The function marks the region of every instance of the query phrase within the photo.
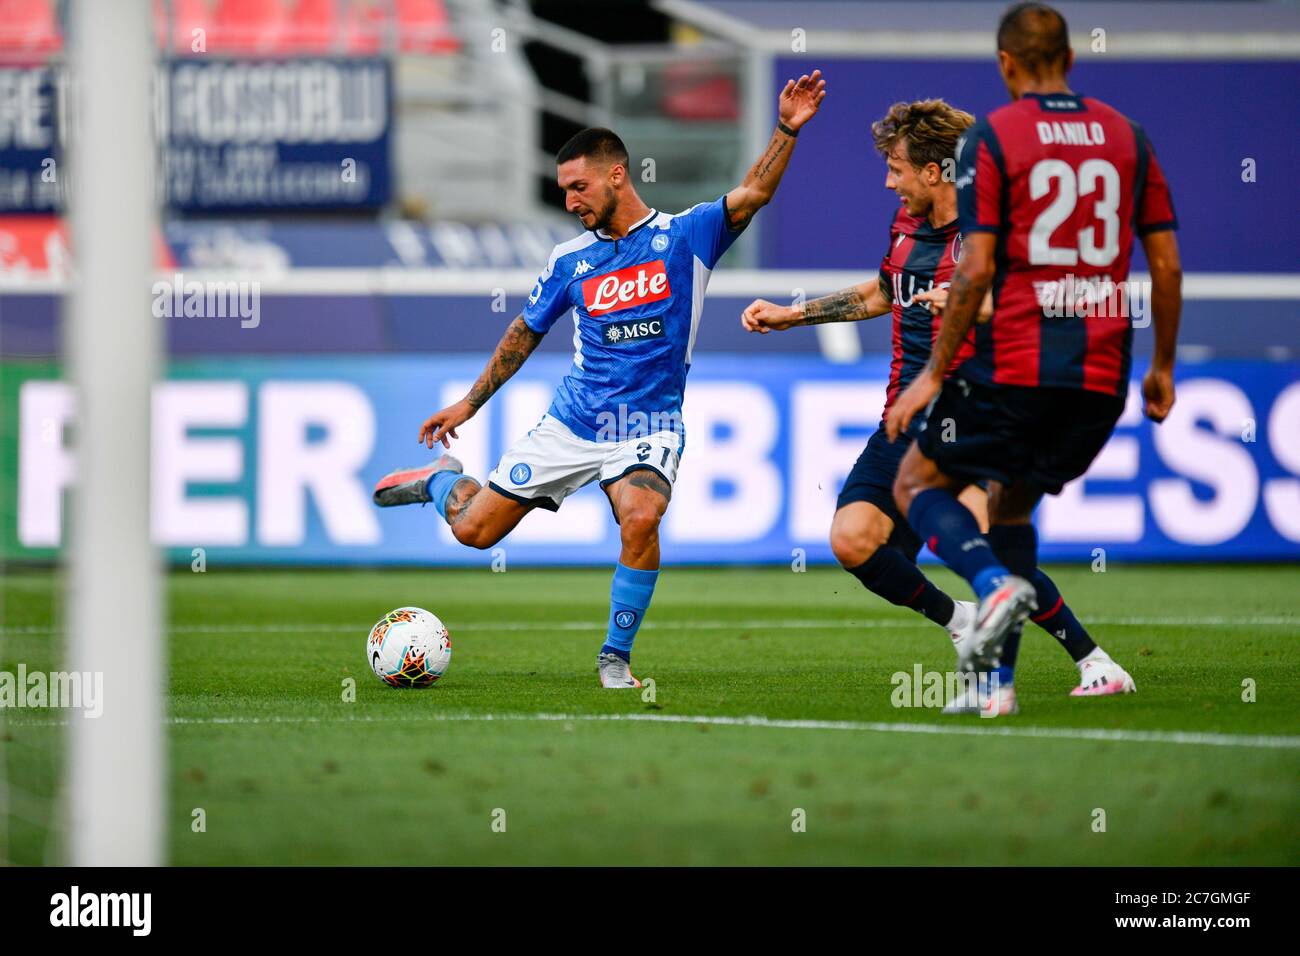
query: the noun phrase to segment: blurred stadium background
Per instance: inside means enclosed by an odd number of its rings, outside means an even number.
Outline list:
[[[552,245],[576,232],[553,183],[553,150],[582,125],[612,125],[628,142],[647,202],[673,211],[716,196],[737,182],[769,134],[775,94],[785,78],[820,65],[832,91],[825,111],[807,132],[778,196],[715,273],[704,315],[687,410],[693,449],[667,525],[669,561],[789,561],[795,547],[816,561],[830,560],[825,534],[838,483],[878,416],[890,339],[886,320],[750,338],[736,318],[751,298],[822,294],[875,272],[893,205],[867,127],[896,100],[940,95],[979,115],[1005,100],[990,53],[1000,3],[770,2],[540,3],[445,0],[175,0],[154,3],[160,186],[166,206],[156,253],[162,281],[236,281],[259,295],[257,318],[164,317],[173,383],[165,390],[166,426],[155,428],[156,537],[180,561],[202,546],[213,562],[487,562],[440,532],[371,508],[367,488],[388,467],[421,457],[410,441],[424,415],[462,391],[529,290]],[[1293,117],[1300,106],[1300,13],[1293,4],[1247,3],[1063,3],[1079,54],[1074,87],[1110,101],[1143,121],[1174,185],[1187,278],[1180,415],[1159,431],[1139,420],[1136,403],[1090,478],[1042,509],[1044,551],[1050,559],[1090,559],[1094,548],[1135,559],[1291,558],[1300,553],[1300,347],[1296,245],[1286,230],[1300,215]],[[3,0],[0,19],[0,347],[4,365],[0,553],[6,561],[52,558],[62,538],[61,490],[74,477],[60,435],[72,407],[53,379],[61,346],[60,298],[74,264],[60,217],[65,181],[52,175],[65,132],[63,4],[50,0]],[[512,437],[536,420],[572,346],[558,330],[505,394],[468,428],[462,450],[469,472],[483,474]],[[537,514],[505,546],[520,561],[605,562],[615,541],[608,510],[590,488],[556,516]]]
[[[154,0],[152,42],[158,55],[153,107],[161,216],[155,248],[155,314],[165,330],[168,381],[156,391],[153,427],[153,538],[175,565],[487,565],[495,556],[458,547],[440,522],[372,508],[369,488],[384,471],[425,459],[412,441],[424,416],[464,393],[557,243],[577,233],[554,185],[553,151],[582,126],[610,125],[627,141],[643,198],[672,212],[715,197],[737,183],[770,135],[776,95],[786,78],[821,67],[830,87],[823,113],[806,129],[780,191],[712,276],[685,408],[691,445],[664,531],[665,564],[832,562],[826,536],[839,484],[879,417],[891,343],[888,320],[747,337],[737,318],[751,299],[821,295],[875,274],[895,206],[868,128],[895,101],[940,96],[980,116],[1005,101],[991,40],[1003,3],[717,0],[566,2],[511,0]],[[1300,267],[1292,228],[1300,219],[1295,118],[1300,112],[1300,10],[1294,3],[1062,2],[1078,57],[1072,83],[1143,122],[1173,186],[1186,276],[1178,410],[1160,430],[1149,427],[1135,401],[1091,473],[1039,511],[1045,560],[1174,561],[1295,561],[1300,555]],[[78,268],[63,216],[78,184],[64,175],[70,15],[66,0],[0,0],[0,570],[57,563],[68,532],[65,493],[83,479],[71,462],[73,396],[64,378],[65,300]],[[464,431],[458,453],[479,477],[542,412],[572,350],[568,333],[557,329],[517,377]],[[617,552],[617,532],[599,491],[588,487],[556,514],[534,513],[503,545],[512,564],[607,565]],[[250,308],[248,315],[164,315],[191,283],[222,284]],[[0,787],[0,823],[7,798],[47,816],[61,757],[54,746],[37,796]],[[1135,371],[1144,371],[1151,331],[1137,330]]]

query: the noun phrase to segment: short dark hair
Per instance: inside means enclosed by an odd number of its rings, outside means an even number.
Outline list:
[[[611,129],[597,127],[584,129],[572,137],[561,147],[556,156],[556,165],[581,157],[588,157],[595,160],[612,164],[621,164],[626,168],[630,162],[628,152],[622,140]]]
[[[999,24],[997,35],[997,50],[1006,52],[1032,74],[1039,75],[1063,68],[1068,61],[1070,43],[1067,23],[1059,12],[1046,4],[1034,2],[1016,3],[1005,12]]]

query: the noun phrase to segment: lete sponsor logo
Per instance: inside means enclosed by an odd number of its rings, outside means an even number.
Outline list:
[[[584,281],[582,285],[583,299],[589,315],[596,316],[635,307],[668,298],[671,294],[663,259],[636,265]]]

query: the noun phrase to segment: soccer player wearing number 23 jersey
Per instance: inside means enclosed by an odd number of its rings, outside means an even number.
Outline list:
[[[1168,415],[1174,401],[1173,364],[1181,301],[1181,273],[1174,231],[1177,225],[1167,184],[1142,128],[1103,102],[1071,91],[1065,79],[1073,60],[1065,20],[1044,4],[1026,3],[1013,6],[1002,18],[997,37],[1000,71],[1014,102],[994,111],[964,135],[958,150],[956,187],[964,247],[929,364],[892,406],[885,425],[891,439],[905,433],[912,419],[932,402],[928,427],[904,456],[894,490],[897,507],[932,550],[970,583],[981,603],[966,663],[978,669],[996,667],[1007,641],[1032,610],[1046,611],[1044,594],[1035,585],[1037,539],[1031,516],[1041,498],[1084,474],[1110,436],[1127,398],[1133,332],[1121,290],[1128,278],[1134,235],[1141,239],[1151,272],[1155,340],[1152,365],[1143,383],[1146,416],[1158,423]],[[944,371],[967,335],[988,288],[994,295],[992,321],[975,329],[975,353],[945,382]],[[980,479],[988,482],[990,533],[986,537],[954,495]],[[1103,289],[1093,309],[1056,308],[1062,289]]]
[[[859,321],[887,314],[891,316],[893,352],[884,406],[886,414],[899,394],[926,365],[939,324],[939,308],[961,255],[962,236],[958,229],[956,188],[944,168],[950,165],[958,139],[975,118],[938,98],[894,105],[872,128],[875,145],[886,162],[885,187],[898,195],[900,206],[892,220],[878,277],[829,295],[787,307],[757,299],[741,314],[744,328],[760,333],[831,322]],[[895,505],[892,491],[898,467],[913,438],[903,435],[891,444],[883,427],[870,438],[841,488],[830,532],[831,549],[844,568],[872,592],[893,604],[909,607],[946,629],[959,653],[975,632],[975,604],[955,601],[929,580],[915,562],[922,543]],[[1034,582],[1052,599],[1034,621],[1056,639],[1078,665],[1082,679],[1074,694],[1083,697],[1102,684],[1133,688],[1131,677],[1092,640],[1048,577],[1039,570]],[[1009,642],[993,687],[968,687],[945,707],[945,713],[978,713],[991,717],[1017,712],[1014,682],[1015,649]],[[959,499],[978,516],[986,512],[985,490],[972,484]],[[950,365],[950,372],[973,354],[973,341],[969,335]],[[913,432],[925,423],[915,420]]]

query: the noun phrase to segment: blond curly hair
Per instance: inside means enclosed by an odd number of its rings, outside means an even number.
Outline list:
[[[887,157],[900,140],[906,140],[906,154],[910,164],[919,169],[931,163],[942,165],[945,159],[953,157],[958,139],[975,120],[972,115],[952,106],[941,98],[895,103],[883,118],[873,123],[871,128],[876,149]]]

